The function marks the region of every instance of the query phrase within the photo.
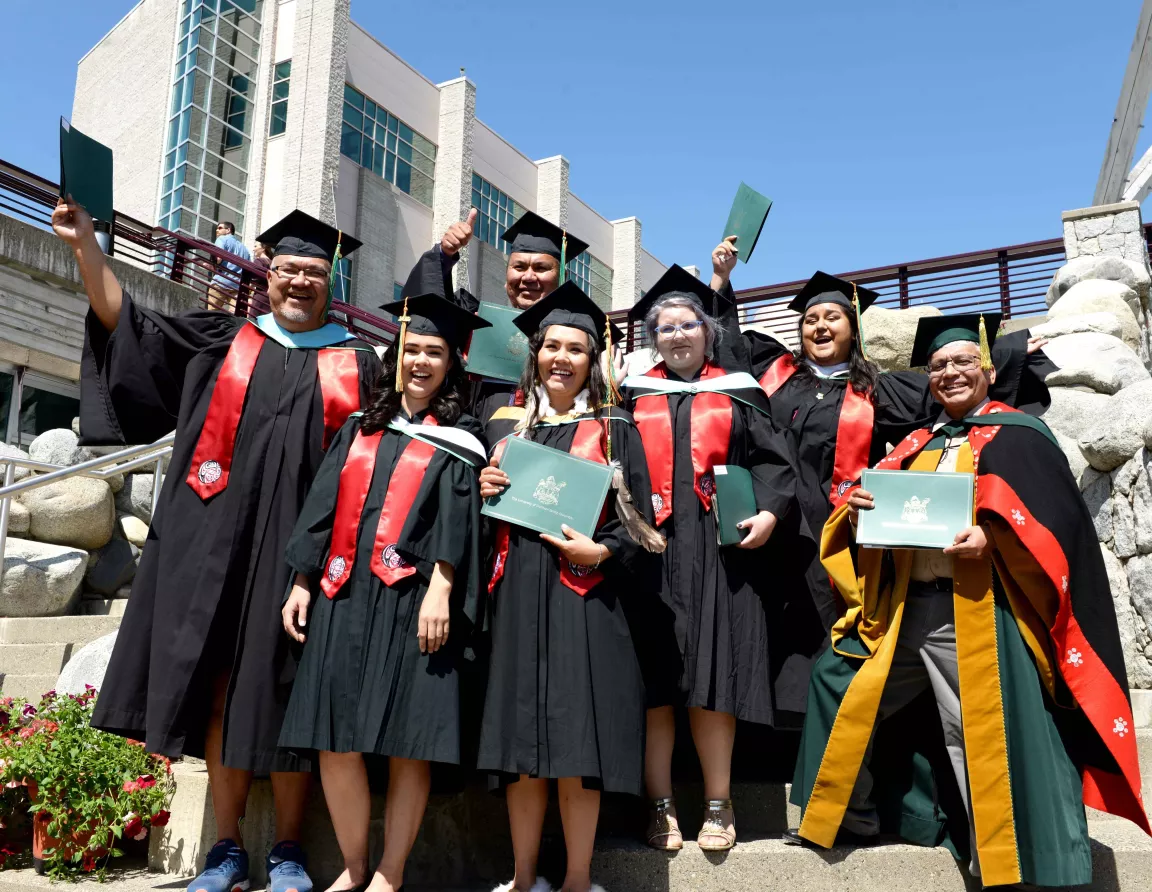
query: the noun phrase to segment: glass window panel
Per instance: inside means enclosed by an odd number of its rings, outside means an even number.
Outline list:
[[[343,117],[343,121],[347,124],[349,124],[358,129],[363,129],[364,123],[364,118],[363,113],[346,102],[344,106]]]
[[[371,169],[373,156],[373,143],[368,139],[364,139],[362,144],[361,161],[361,166]]]
[[[345,100],[355,108],[363,111],[364,105],[364,96],[352,87],[346,84],[345,87]]]
[[[286,131],[287,111],[287,102],[274,103],[271,108],[271,115],[269,131],[269,136],[277,136],[282,134]]]
[[[411,179],[412,169],[410,165],[401,159],[396,162],[396,175],[395,182],[398,188],[407,193],[411,193]],[[390,161],[392,156],[388,156]]]
[[[161,217],[165,216],[170,212],[172,201],[172,195],[166,195],[162,198],[160,208],[161,208],[160,213]]]
[[[247,179],[244,170],[212,153],[204,153],[204,159],[203,170],[213,176],[242,190],[246,188]]]
[[[245,207],[245,195],[240,191],[205,174],[202,185],[202,191],[205,195],[218,200],[238,211],[243,211]]]
[[[196,223],[196,236],[205,241],[214,242],[215,238],[215,225],[218,221],[214,218],[210,219],[201,216]],[[238,225],[237,221],[231,221]]]
[[[387,115],[387,129],[393,133],[397,132],[398,121],[394,116],[389,113]]]
[[[413,133],[412,142],[415,148],[420,152],[426,155],[430,158],[434,160],[436,155],[436,146],[418,133]]]
[[[279,80],[289,78],[291,71],[291,60],[287,60],[282,62],[276,63],[275,68],[275,78]]]
[[[170,171],[173,169],[176,163],[176,152],[171,150],[166,157],[165,162],[165,170]]]
[[[273,87],[273,101],[287,99],[289,95],[290,82],[286,81],[277,82]]]
[[[383,168],[384,156],[385,154],[378,146],[374,152],[372,168],[373,172],[379,175],[385,175]],[[393,156],[389,155],[387,157],[388,166],[391,166]],[[386,175],[386,178],[391,178]]]
[[[399,158],[411,162],[413,152],[410,144],[401,142],[397,145],[394,143],[390,144],[390,149],[394,144]],[[388,138],[392,141],[392,136]]]
[[[409,143],[411,143],[413,138],[413,132],[410,127],[402,122],[399,122],[399,137]]]
[[[365,115],[369,118],[374,119],[377,111],[377,104],[366,98],[364,99],[364,109]]]
[[[63,395],[25,385],[22,389],[20,419],[21,443],[29,443],[38,435],[54,428],[70,428],[73,419],[78,415],[79,401],[77,397]]]
[[[360,155],[360,143],[361,137],[360,133],[346,123],[342,127],[341,144],[341,153],[359,163]]]
[[[432,206],[434,187],[434,182],[430,177],[426,176],[417,170],[412,170],[411,175],[411,193],[413,197],[430,207]]]
[[[397,140],[395,135],[391,133],[388,133],[386,139],[386,144],[389,151],[395,152],[397,147]]]

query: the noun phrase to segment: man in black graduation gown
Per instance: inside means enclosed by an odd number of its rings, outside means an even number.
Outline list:
[[[360,243],[297,210],[257,238],[276,248],[268,278],[271,314],[250,320],[213,310],[166,316],[135,305],[105,262],[87,213],[74,203],[61,201],[53,216],[54,231],[74,249],[90,302],[81,369],[80,441],[90,444],[146,443],[177,431],[167,476],[92,723],[103,730],[143,740],[149,750],[170,756],[193,755],[206,758],[219,838],[189,892],[226,892],[248,886],[248,860],[239,827],[253,773],[271,773],[276,809],[276,845],[267,858],[271,890],[306,892],[311,888],[298,835],[308,787],[307,763],[276,746],[296,664],[280,624],[280,606],[292,575],[283,554],[300,507],[328,443],[350,413],[365,406],[380,367],[373,349],[326,319],[334,250],[350,254]]]
[[[511,245],[506,272],[506,292],[509,304],[517,310],[526,310],[559,287],[563,280],[562,265],[587,250],[588,244],[531,211],[527,211],[500,236]],[[445,234],[440,244],[427,251],[416,263],[404,287],[403,294],[442,293],[470,312],[476,312],[479,300],[463,288],[453,291],[450,271],[459,258],[459,253],[471,240],[477,211],[473,208],[466,222],[454,224]],[[497,379],[483,378],[474,381],[469,413],[482,422],[500,405],[509,405],[518,384]]]

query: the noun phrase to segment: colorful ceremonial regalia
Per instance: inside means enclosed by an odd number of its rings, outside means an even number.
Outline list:
[[[144,740],[149,750],[170,755],[202,755],[202,734],[210,699],[206,685],[216,673],[231,667],[223,748],[225,765],[258,770],[292,770],[299,761],[275,748],[292,675],[288,641],[281,627],[279,603],[291,576],[282,551],[327,446],[350,413],[365,405],[380,368],[374,351],[335,324],[294,336],[280,328],[270,315],[251,322],[221,312],[199,311],[170,318],[139,307],[125,293],[118,327],[111,334],[89,315],[82,364],[81,438],[89,444],[148,443],[176,429],[176,442],[127,610],[94,715],[94,726]]]
[[[484,445],[474,436],[479,426],[467,415],[451,428],[441,428],[426,411],[414,417],[398,416],[386,430],[364,435],[359,416],[349,420],[336,439],[312,485],[287,548],[287,561],[295,571],[309,576],[315,597],[308,612],[307,637],[280,738],[281,746],[297,749],[368,753],[459,764],[461,731],[458,669],[473,629],[481,619],[483,573],[479,553],[479,494],[476,470],[486,462]],[[417,637],[419,612],[435,566],[441,560],[454,569],[448,644],[432,654],[422,655]]]
[[[1091,881],[1091,860],[1084,804],[1128,818],[1149,831],[1142,804],[1136,740],[1120,641],[1106,573],[1090,516],[1062,453],[1043,423],[1000,403],[987,402],[960,423],[911,433],[876,467],[933,471],[949,453],[957,470],[976,472],[975,521],[989,531],[990,556],[983,559],[950,559],[952,578],[920,583],[917,551],[856,548],[846,504],[834,511],[823,533],[822,561],[847,609],[832,631],[832,646],[815,664],[792,797],[805,811],[799,835],[821,846],[830,846],[854,806],[858,781],[869,768],[878,827],[923,845],[944,844],[973,859],[985,884],[1077,885]],[[948,611],[959,712],[948,722],[936,677],[931,680],[940,715],[920,698],[888,717],[893,675],[911,670],[900,648],[925,610]]]
[[[709,361],[690,382],[680,379],[661,362],[644,376],[628,377],[623,383],[627,407],[631,409],[647,458],[657,528],[666,536],[659,601],[634,616],[633,627],[647,688],[648,706],[685,705],[730,713],[743,720],[771,724],[774,718],[773,685],[769,662],[771,602],[778,594],[771,574],[764,571],[782,551],[777,546],[786,539],[793,555],[806,544],[814,552],[812,539],[796,539],[795,473],[786,442],[766,415],[766,401],[756,382],[745,373],[729,375]],[[772,512],[779,520],[770,545],[752,551],[719,545],[711,500],[714,465],[736,465],[752,472],[757,510]]]

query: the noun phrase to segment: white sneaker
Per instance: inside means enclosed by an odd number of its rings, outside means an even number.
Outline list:
[[[549,882],[545,879],[538,877],[531,888],[530,892],[553,892],[553,888]],[[495,887],[491,892],[513,892],[514,886],[512,881]],[[593,887],[592,892],[596,892],[598,887]]]
[[[592,884],[590,888],[590,892],[607,892],[603,887],[596,884]]]

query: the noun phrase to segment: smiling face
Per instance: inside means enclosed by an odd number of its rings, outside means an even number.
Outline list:
[[[955,419],[962,418],[987,398],[990,385],[996,381],[995,369],[986,370],[980,369],[980,357],[978,345],[970,342],[960,341],[944,345],[932,354],[929,360],[929,387],[934,399],[942,405],[949,416]]]
[[[316,258],[281,255],[275,257],[268,272],[268,295],[272,313],[278,323],[287,331],[300,332],[317,329],[323,325],[328,293],[330,265],[327,261]]]
[[[851,322],[846,308],[837,303],[824,303],[812,306],[804,314],[801,327],[802,350],[805,357],[822,366],[848,362],[853,336]]]
[[[691,332],[680,328],[670,335],[660,332],[660,328],[666,326],[680,326],[686,323],[690,325],[700,321],[699,316],[692,308],[673,306],[661,310],[657,319],[657,329],[655,345],[660,356],[669,369],[683,377],[691,376],[703,365],[706,356],[707,336],[704,325],[697,325]]]
[[[552,324],[547,330],[537,357],[540,383],[546,388],[551,405],[564,411],[571,406],[575,398],[586,385],[589,377],[591,357],[590,336],[580,329]]]
[[[522,310],[527,309],[557,288],[559,284],[560,265],[558,259],[547,254],[537,254],[522,252],[517,252],[510,255],[506,273],[506,289],[509,300],[513,307]]]
[[[408,332],[405,336],[402,363],[402,383],[409,410],[418,411],[423,408],[436,396],[443,384],[452,362],[451,350],[447,342],[439,336]]]

